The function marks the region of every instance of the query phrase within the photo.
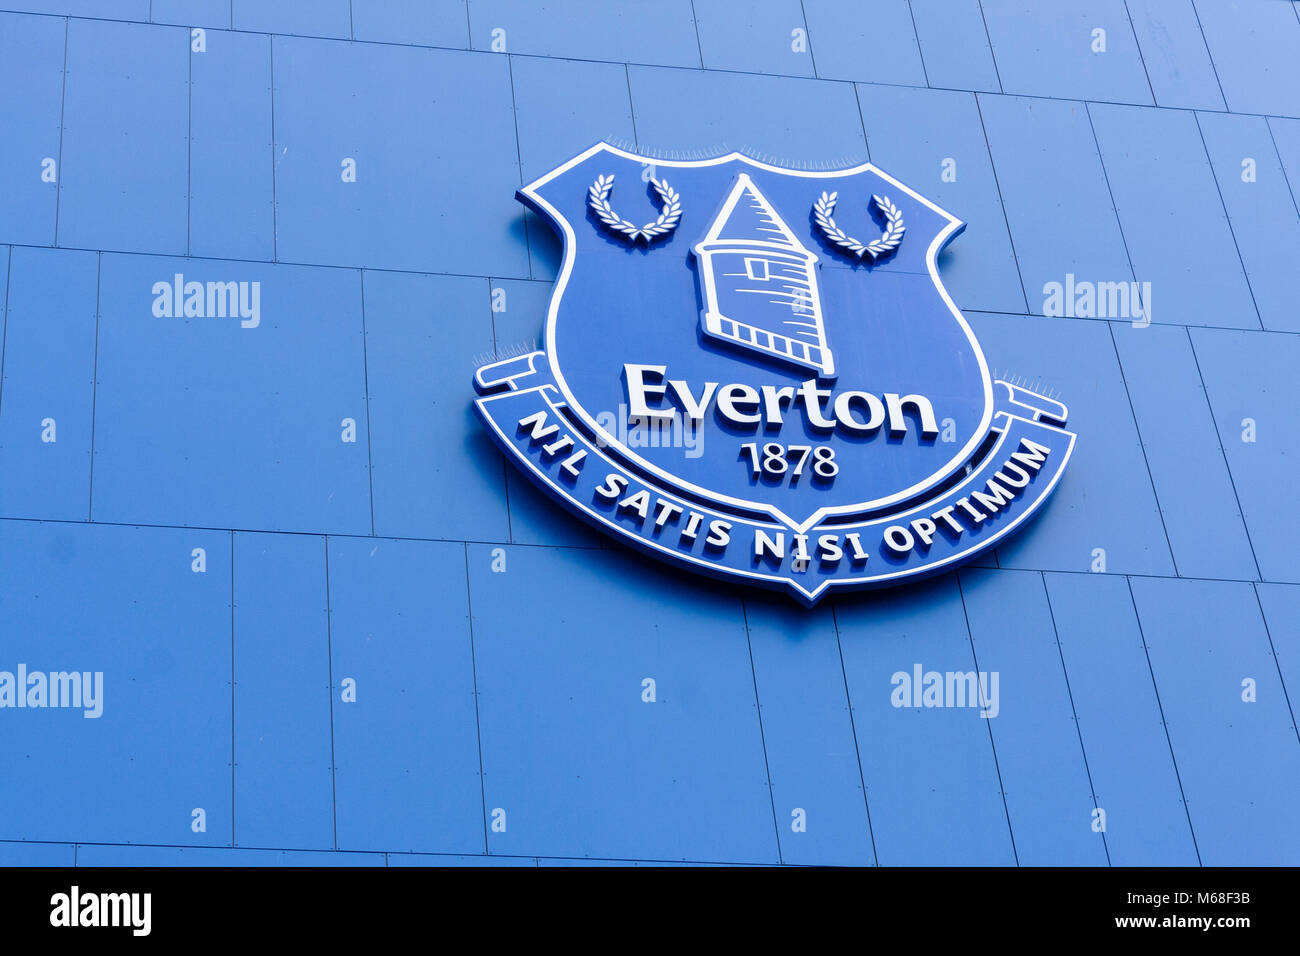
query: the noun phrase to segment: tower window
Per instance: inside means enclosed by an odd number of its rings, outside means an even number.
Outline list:
[[[746,258],[744,261],[747,275],[750,279],[764,281],[769,279],[768,264],[768,260],[761,258]]]

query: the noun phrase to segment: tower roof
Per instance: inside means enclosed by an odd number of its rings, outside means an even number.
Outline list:
[[[804,246],[747,174],[741,172],[706,234],[696,248],[720,244],[761,243],[766,246],[782,248],[815,259],[815,255]]]

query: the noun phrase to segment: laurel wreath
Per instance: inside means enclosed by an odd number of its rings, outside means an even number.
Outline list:
[[[661,204],[661,211],[655,222],[639,226],[621,217],[611,206],[609,198],[614,182],[614,174],[598,176],[589,189],[589,205],[599,220],[605,227],[631,244],[642,238],[648,243],[672,233],[678,225],[682,212],[679,194],[666,181],[651,177],[649,181]]]
[[[887,197],[873,195],[872,200],[885,219],[884,229],[880,238],[864,243],[848,234],[836,224],[833,215],[839,194],[823,192],[813,207],[814,222],[830,242],[861,259],[870,256],[874,261],[896,250],[901,243],[905,228],[901,210]]]

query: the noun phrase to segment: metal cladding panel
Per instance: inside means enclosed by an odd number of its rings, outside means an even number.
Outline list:
[[[699,42],[690,0],[672,0],[652,5],[626,0],[568,0],[561,16],[549,8],[507,0],[480,0],[466,5],[472,49],[559,58],[667,65],[694,68],[700,66]]]
[[[1217,429],[1260,571],[1260,581],[1300,583],[1300,558],[1293,543],[1300,529],[1300,518],[1291,504],[1289,469],[1300,434],[1300,419],[1293,413],[1300,398],[1300,382],[1295,373],[1300,357],[1300,338],[1275,332],[1238,336],[1224,330],[1192,330],[1192,339]]]
[[[1180,775],[1202,863],[1208,866],[1288,864],[1300,839],[1300,822],[1294,812],[1294,784],[1300,765],[1294,722],[1254,587],[1248,583],[1134,578],[1133,592]]]
[[[468,49],[468,26],[464,3],[451,0],[431,3],[426,0],[351,0],[351,22],[353,38],[357,40]]]
[[[0,840],[230,846],[232,834],[232,748],[230,532],[56,522],[6,521],[0,526],[0,574],[5,582],[5,651],[10,672],[22,665],[28,673],[28,704],[33,703],[33,674],[79,674],[79,693],[64,696],[73,707],[5,710],[16,718],[0,741],[0,761],[8,769],[0,800]]]
[[[520,57],[512,60],[516,130],[522,183],[532,181],[570,157],[572,144],[601,141],[634,142],[636,134],[628,88],[627,68],[622,64],[537,57]],[[556,278],[562,255],[561,243],[555,232],[532,211],[525,212],[527,245],[532,278],[546,281],[545,293],[549,296],[549,283]]]
[[[808,28],[815,40],[815,46],[811,52],[817,75],[824,78],[925,86],[927,75],[923,52],[914,34],[912,11],[904,0],[882,0],[871,5],[871,19],[862,19],[854,26],[854,0],[803,0],[802,6]]]
[[[1254,580],[1259,573],[1226,460],[1218,444],[1213,412],[1208,403],[1188,330],[1155,326],[1138,328],[1116,324],[1112,329],[1153,483],[1159,498],[1162,520],[1179,573],[1194,577]],[[1206,509],[1205,501],[1218,501],[1220,506]]]
[[[998,172],[998,189],[1016,247],[1015,252],[1029,312],[1060,317],[1078,317],[1073,296],[1066,307],[1063,285],[1071,280],[1125,282],[1133,278],[1129,257],[1111,199],[1110,190],[1086,106],[1080,102],[1026,97],[979,95],[979,109],[993,162]],[[1062,302],[1052,302],[1053,283],[1061,288]],[[1071,223],[1071,228],[1061,229],[1062,222]]]
[[[8,867],[60,867],[75,866],[77,846],[71,844],[7,841],[0,841],[0,865]]]
[[[438,276],[368,271],[363,276],[366,320],[366,370],[374,384],[368,393],[375,531],[386,535],[455,540],[508,540],[509,530],[504,468],[471,409],[462,403],[459,384],[452,376],[428,374],[446,354],[468,358],[494,354],[489,282],[482,277]],[[457,452],[449,461],[447,450]]]
[[[203,39],[202,52],[190,51],[191,89],[190,113],[188,254],[196,256],[267,261],[275,258],[274,159],[271,148],[273,117],[269,93],[272,80],[269,36],[212,30]]]
[[[676,580],[681,575],[642,567],[628,555],[579,549],[469,545],[467,552],[483,761],[483,802],[488,850],[512,855],[579,856],[715,862],[778,862],[779,855],[744,616],[739,596]],[[517,630],[520,619],[535,622],[526,638]]]
[[[798,30],[804,26],[807,3],[801,7],[799,0],[759,0],[747,5],[744,18],[735,16],[735,8],[726,0],[692,0],[704,69],[806,76],[814,76],[813,61],[804,44],[798,43]],[[836,74],[825,61],[830,55],[829,41],[823,52],[824,65],[819,75],[830,77]]]
[[[1052,615],[1095,799],[1094,824],[1102,825],[1107,855],[1113,866],[1197,865],[1198,856],[1160,702],[1128,583],[1119,575],[1045,574]]]
[[[1113,573],[1173,573],[1156,494],[1148,476],[1141,443],[1107,323],[1004,315],[974,315],[972,323],[989,351],[1029,382],[1052,382],[1059,397],[1068,398],[1072,419],[1085,435],[1105,436],[1103,440],[1081,440],[1052,507],[1039,517],[1033,534],[1020,536],[997,549],[1000,566],[1041,570],[1087,571],[1096,564],[1101,549],[1101,566]]]
[[[989,41],[980,0],[909,0],[917,41],[922,55],[927,81],[936,88],[992,92],[1000,92],[1001,84]],[[901,48],[906,45],[906,31],[898,44]]]
[[[370,529],[369,445],[360,271],[106,254],[100,264],[98,340],[87,335],[86,351],[96,360],[94,516],[98,520],[274,531],[368,533]],[[141,494],[140,475],[149,474],[157,485],[148,497]]]
[[[1300,43],[1300,20],[1296,19],[1294,3],[1270,3],[1257,0],[1230,0],[1209,4],[1202,0],[1195,7],[1229,109],[1235,112],[1261,113],[1295,117],[1300,114],[1300,77],[1295,68],[1295,52]]]
[[[473,866],[731,864],[1297,864],[1300,844],[1300,646],[1294,486],[1299,331],[1291,290],[1300,226],[1300,17],[1296,3],[1230,0],[813,0],[521,3],[503,1],[10,0],[0,18],[0,865]],[[537,350],[564,252],[560,237],[514,194],[599,140],[658,161],[620,172],[612,202],[640,223],[664,167],[737,151],[804,175],[873,162],[968,225],[938,259],[939,275],[976,332],[997,376],[1060,399],[1078,436],[1068,474],[1036,520],[956,575],[801,605],[645,560],[569,515],[502,458],[472,410],[474,369]],[[821,290],[859,278],[872,314],[905,322],[927,248],[903,244],[892,275],[813,241]],[[684,191],[680,247],[700,241],[719,206]],[[693,293],[650,299],[652,342]],[[762,185],[794,233],[811,238],[814,218]],[[876,212],[846,194],[836,214],[859,235]],[[605,256],[644,254],[609,236]]]
[[[231,0],[150,0],[150,17],[152,22],[158,24],[171,24],[208,29],[224,29],[232,26],[232,7]]]
[[[1136,107],[1101,104],[1088,106],[1137,282],[1152,284],[1151,321],[1248,329],[1261,329],[1260,319],[1202,136],[1194,112],[1174,110],[1143,110]],[[1162,290],[1164,298],[1157,304],[1155,289]]]
[[[473,646],[464,581],[465,545],[452,543],[343,537],[329,539],[327,573],[329,593],[329,668],[338,689],[331,702],[336,848],[354,850],[382,847],[405,851],[479,852],[484,842]]]
[[[272,43],[275,94],[275,168],[277,259],[283,261],[430,272],[527,276],[528,269],[520,206],[512,199],[519,173],[508,64],[503,56],[404,46],[276,37]]]
[[[834,157],[840,166],[859,161],[866,156],[866,141],[852,84],[824,83],[805,78],[629,66],[628,75],[638,142],[675,144],[666,149],[709,155],[734,148],[777,157],[793,163],[809,163]],[[782,112],[779,122],[773,122],[772,103],[798,104],[798,108]]]
[[[1089,825],[1095,805],[1085,752],[1075,724],[1077,720],[1042,573],[970,569],[958,574],[978,673],[999,675],[998,682],[979,682],[981,715],[987,714],[1019,865],[1105,865],[1108,859],[1100,831]],[[1003,614],[1008,604],[1017,607],[1017,620],[1009,626]]]
[[[78,866],[99,867],[284,867],[386,866],[385,855],[376,853],[317,852],[269,849],[252,849],[214,850],[202,848],[151,846],[79,845],[76,849]]]
[[[233,634],[235,737],[235,819],[235,845],[256,847],[280,845],[316,849],[334,848],[333,765],[330,726],[331,693],[328,599],[325,587],[325,541],[321,536],[250,533],[236,533],[232,543],[234,591]]]
[[[872,162],[921,189],[944,209],[955,210],[969,223],[963,236],[940,254],[939,261],[946,285],[956,300],[970,310],[1022,312],[1026,304],[975,95],[968,93],[863,85],[858,91]]]
[[[71,248],[180,254],[187,253],[188,186],[189,39],[184,28],[72,19],[67,24],[62,122],[56,243]]]
[[[4,204],[0,204],[0,229],[6,241],[48,246],[54,243],[56,213],[60,133],[59,107],[63,89],[63,53],[66,35],[66,22],[52,17],[5,15],[0,33],[0,89],[7,91],[0,103],[0,128],[4,129],[8,146],[0,153],[0,179],[8,183]]]
[[[1215,110],[1224,110],[1223,93],[1202,30],[1197,10],[1192,0],[1125,0],[1140,47],[1143,61],[1158,106]]]
[[[860,759],[856,748],[855,723],[845,695],[845,674],[838,629],[832,608],[819,608],[813,615],[778,598],[760,597],[745,600],[745,612],[782,859],[786,863],[873,865],[875,858]]]
[[[1142,56],[1124,0],[1083,0],[1079,2],[1042,4],[1026,0],[980,0],[1004,92],[1064,98],[1143,104],[1153,103]]]
[[[278,34],[349,38],[352,31],[351,4],[345,0],[318,0],[310,4],[297,3],[292,0],[231,0],[231,22],[234,29]]]
[[[4,331],[4,368],[0,373],[0,446],[7,464],[0,474],[0,513],[6,516],[85,520],[90,508],[97,283],[100,257],[94,253],[19,246],[11,250]]]
[[[978,708],[929,707],[913,673],[973,673],[976,665],[957,577],[951,575],[895,592],[884,592],[836,608],[845,672],[879,865],[1014,865],[1015,855],[988,719],[980,717]]]
[[[1300,227],[1288,189],[1287,177],[1282,167],[1265,117],[1207,113],[1197,113],[1197,120],[1227,213],[1261,322],[1266,329],[1300,333],[1300,319],[1294,307],[1294,294],[1288,268],[1293,252],[1300,247]]]

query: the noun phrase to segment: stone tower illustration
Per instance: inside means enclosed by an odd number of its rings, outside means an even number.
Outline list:
[[[817,256],[803,245],[747,174],[741,173],[705,236],[693,247],[705,306],[700,319],[705,335],[787,362],[815,370],[822,379],[835,378],[834,359],[826,341],[816,270]]]

